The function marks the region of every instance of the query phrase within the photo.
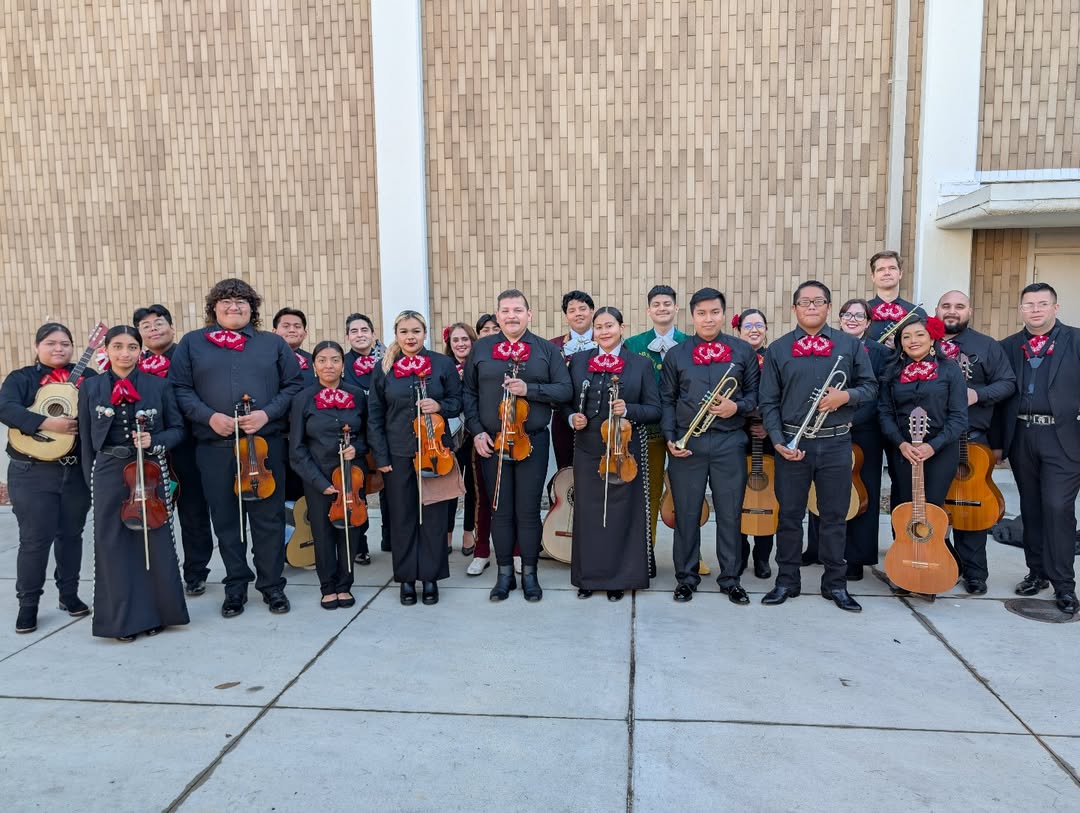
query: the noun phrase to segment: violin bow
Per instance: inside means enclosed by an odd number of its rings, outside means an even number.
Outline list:
[[[242,487],[242,470],[240,458],[240,452],[239,441],[240,441],[238,420],[239,416],[239,404],[234,404],[234,446],[236,465],[236,477],[237,475],[236,487],[238,506],[238,514],[240,529],[241,544],[246,546],[245,531],[245,522],[243,510]]]
[[[608,431],[605,449],[606,470],[604,478],[604,497],[602,526],[606,529],[606,521],[608,498],[608,486],[611,474],[611,449],[613,432],[617,431],[615,425],[613,410],[613,398],[615,386],[613,381],[609,388],[608,422],[607,420]]]
[[[137,427],[136,432],[137,478],[140,503],[144,543],[145,565],[147,572],[150,568],[149,544],[148,535],[148,522],[146,506],[145,481],[143,466],[144,459],[141,443],[142,430],[146,419],[146,412],[140,409],[136,414]]]
[[[349,535],[349,527],[351,516],[349,505],[349,498],[351,491],[351,481],[347,479],[346,462],[344,458],[345,440],[349,433],[350,428],[347,423],[342,429],[343,434],[339,444],[339,458],[341,474],[343,504],[345,511],[345,540],[347,560],[350,573],[353,573],[353,566]]]
[[[495,449],[495,451],[498,456],[496,481],[494,489],[493,502],[492,506],[493,510],[497,510],[498,506],[501,483],[501,478],[503,463],[503,452],[507,443],[506,436],[509,407],[510,393],[505,387],[506,378],[504,374],[504,388],[502,398],[503,409],[502,410],[502,418],[500,432],[503,442],[503,450]],[[512,373],[513,378],[517,376],[517,363],[515,362],[513,366]]]
[[[422,443],[421,434],[423,421],[421,408],[420,385],[418,382],[417,389],[416,411],[417,415],[416,423],[417,429],[417,470],[415,474],[417,482],[418,498],[418,507],[419,525],[423,525],[423,498],[422,493],[423,489],[422,462],[421,458],[422,452]]]

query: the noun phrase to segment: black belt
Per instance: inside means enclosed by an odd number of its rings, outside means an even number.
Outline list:
[[[803,434],[803,439],[818,439],[836,437],[847,435],[851,430],[851,424],[845,424],[838,426],[821,428],[811,435],[809,431]],[[794,437],[798,432],[801,427],[789,424],[783,424],[783,432],[787,435]]]
[[[103,446],[100,451],[102,454],[111,456],[118,459],[127,459],[135,456],[135,451],[133,447],[123,446]]]
[[[1034,425],[1038,425],[1042,426],[1053,425],[1056,423],[1055,419],[1052,415],[1034,414],[1018,414],[1016,419],[1029,426]]]

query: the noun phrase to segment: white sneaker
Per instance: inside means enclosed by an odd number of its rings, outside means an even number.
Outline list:
[[[481,575],[490,564],[490,559],[487,557],[474,557],[467,568],[466,573],[469,576],[476,576]]]
[[[520,556],[513,556],[513,562],[514,572],[520,575],[522,572],[522,560]]]

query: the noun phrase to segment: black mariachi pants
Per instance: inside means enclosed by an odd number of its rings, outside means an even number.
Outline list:
[[[65,466],[57,462],[34,462],[11,459],[8,470],[9,495],[19,527],[19,544],[15,586],[20,606],[37,606],[45,583],[50,547],[53,547],[56,564],[54,578],[61,599],[74,597],[78,590],[83,545],[82,534],[91,501],[89,490],[79,464]]]
[[[419,522],[420,508],[414,458],[391,456],[392,471],[384,473],[384,490],[394,507],[390,522],[391,549],[395,581],[411,583],[418,581],[429,582],[449,578],[449,571],[446,541],[447,527],[447,507],[445,501],[423,506],[423,524]]]
[[[789,461],[779,454],[775,456],[776,478],[776,493],[779,504],[779,523],[776,538],[777,586],[801,586],[800,572],[803,544],[802,522],[807,512],[807,503],[811,481],[816,485],[819,514],[819,559],[825,567],[821,582],[821,591],[846,588],[846,562],[844,557],[846,541],[846,516],[850,498],[851,464],[851,434],[834,437],[802,440],[799,447],[806,455],[801,461]],[[838,488],[837,483],[848,484],[847,488]]]
[[[525,460],[518,462],[503,460],[498,508],[492,510],[491,534],[494,538],[497,562],[501,566],[512,566],[514,546],[519,546],[523,565],[536,565],[539,557],[542,529],[540,517],[540,504],[547,473],[548,457],[548,430],[544,429],[529,436],[532,444],[532,452]],[[489,458],[478,458],[489,497],[494,500],[499,457],[493,453]]]
[[[734,431],[713,430],[689,441],[690,457],[669,457],[668,470],[675,512],[675,533],[673,547],[673,561],[678,582],[695,588],[701,582],[697,571],[700,554],[701,529],[699,524],[700,512],[707,485],[711,491],[715,513],[715,548],[721,571],[716,580],[721,587],[730,587],[738,583],[741,561],[741,541],[739,531],[747,474],[745,461],[747,437],[741,428]]]
[[[305,483],[303,489],[308,508],[308,517],[314,542],[316,569],[320,582],[321,594],[325,596],[350,592],[353,584],[352,561],[349,554],[355,555],[357,538],[363,527],[349,527],[350,550],[346,552],[345,529],[334,528],[329,519],[329,510],[337,495],[325,495],[319,490]]]
[[[1054,426],[1027,426],[1019,422],[1009,455],[1020,497],[1025,557],[1028,569],[1038,577],[1049,579],[1057,593],[1075,592],[1075,502],[1080,484],[1080,464],[1070,459],[1064,452]]]
[[[209,562],[213,553],[213,540],[209,509],[203,489],[202,475],[197,464],[195,446],[192,440],[188,439],[170,452],[170,463],[179,485],[176,503],[176,509],[181,531],[181,539],[184,553],[183,576],[185,582],[205,581],[209,574]]]
[[[249,527],[255,575],[248,566],[246,545],[241,536],[241,520],[234,486],[236,479],[236,459],[232,442],[226,441],[222,444],[200,442],[196,449],[196,459],[203,478],[204,489],[226,574],[224,581],[226,595],[245,595],[248,583],[255,579],[255,588],[264,594],[284,588],[286,581],[282,574],[285,561],[284,520],[284,473],[285,441],[281,436],[267,437],[269,467],[276,482],[275,491],[267,499],[244,501],[244,511]]]

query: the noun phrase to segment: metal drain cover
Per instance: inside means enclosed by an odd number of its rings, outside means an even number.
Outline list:
[[[1007,610],[1025,618],[1047,623],[1068,623],[1080,621],[1080,614],[1070,615],[1061,612],[1057,607],[1054,600],[1043,600],[1032,598],[1019,598],[1005,601],[1004,604]]]

